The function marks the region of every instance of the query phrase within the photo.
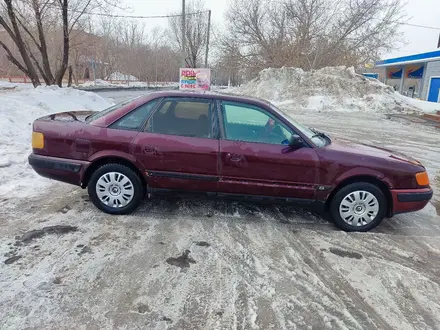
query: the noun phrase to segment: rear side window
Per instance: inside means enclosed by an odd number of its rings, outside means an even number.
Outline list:
[[[211,119],[212,103],[210,100],[202,99],[185,99],[181,100],[177,99],[172,99],[164,101],[150,119],[147,128],[147,130],[153,133],[205,138],[212,138],[212,128]]]
[[[122,107],[139,97],[135,97],[124,101],[120,103],[114,105],[108,108],[101,111],[95,113],[91,115],[86,118],[86,122],[88,123],[98,119]]]
[[[175,110],[175,114],[176,118],[189,119],[199,119],[201,115],[202,116],[209,116],[209,108],[210,104],[209,103],[199,102],[177,102],[176,105]]]
[[[135,109],[118,120],[111,125],[110,128],[118,129],[131,130],[139,130],[142,126],[146,119],[157,103],[157,99],[156,99],[146,103]]]

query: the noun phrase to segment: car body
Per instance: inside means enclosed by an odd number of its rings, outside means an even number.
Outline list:
[[[80,111],[54,114],[36,120],[33,124],[33,152],[29,157],[29,164],[42,176],[87,188],[95,205],[105,212],[121,214],[133,211],[141,201],[139,194],[152,194],[177,191],[195,192],[213,196],[239,198],[250,200],[289,202],[312,205],[322,205],[330,209],[333,218],[340,216],[335,222],[345,230],[365,231],[374,227],[386,216],[419,210],[426,206],[432,194],[425,168],[417,161],[389,150],[345,141],[332,140],[326,135],[305,127],[264,100],[226,94],[168,91],[153,93],[125,102],[100,112]],[[123,176],[134,185],[123,199],[117,200],[125,189],[116,181]],[[114,175],[114,184],[109,183],[106,173]],[[368,208],[369,198],[372,206]]]

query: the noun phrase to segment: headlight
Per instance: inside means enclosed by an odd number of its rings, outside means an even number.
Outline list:
[[[416,173],[416,180],[418,185],[423,186],[428,186],[429,184],[429,180],[428,175],[426,171],[422,172]]]

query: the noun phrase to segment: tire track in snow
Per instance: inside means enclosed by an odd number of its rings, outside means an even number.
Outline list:
[[[370,329],[374,328],[379,329],[393,329],[393,327],[386,322],[381,315],[376,312],[374,308],[364,301],[364,297],[361,296],[338,271],[334,269],[328,261],[304,238],[299,235],[297,242],[301,251],[308,251],[312,257],[306,259],[308,265],[314,272],[317,277],[329,288],[342,300],[349,313],[355,316],[356,320],[362,324],[362,327]],[[358,310],[362,308],[362,312]]]

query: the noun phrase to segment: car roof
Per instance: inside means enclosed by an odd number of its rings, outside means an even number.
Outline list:
[[[150,100],[157,98],[164,97],[176,97],[199,98],[214,98],[220,100],[250,103],[261,106],[271,106],[270,102],[258,98],[245,96],[241,95],[208,91],[210,92],[206,92],[184,91],[173,90],[171,91],[158,91],[150,93],[142,97],[145,101]]]
[[[166,97],[197,98],[201,98],[221,100],[236,102],[242,102],[264,108],[271,108],[273,111],[273,106],[268,102],[264,100],[251,97],[214,92],[199,92],[187,91],[169,90],[167,91],[159,91],[151,92],[141,96],[131,99],[128,103],[113,111],[93,121],[93,125],[97,126],[106,127],[132,110],[152,100]]]

